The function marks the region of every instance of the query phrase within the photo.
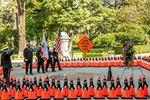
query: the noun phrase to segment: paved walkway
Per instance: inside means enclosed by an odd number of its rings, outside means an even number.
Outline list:
[[[50,68],[49,71],[50,72],[44,73],[43,74],[41,70],[41,73],[37,73],[37,69],[33,69],[33,73],[37,76],[38,79],[39,76],[42,76],[43,80],[44,78],[45,77],[47,73],[49,76],[50,77],[54,75],[56,78],[57,80],[57,77],[61,77],[60,78],[62,82],[63,85],[63,79],[66,74],[68,76],[68,80],[69,80],[71,76],[74,80],[75,83],[76,81],[76,79],[79,74],[81,78],[82,81],[83,79],[83,77],[86,76],[88,81],[89,81],[90,74],[91,75],[93,76],[94,84],[96,85],[97,80],[98,76],[100,76],[102,81],[104,75],[107,75],[108,69],[107,67],[102,67],[98,68],[88,67],[89,68],[85,67],[87,68],[63,68],[62,72],[57,69],[56,68],[56,72],[52,72]],[[133,70],[133,77],[135,85],[137,88],[138,78],[139,76],[143,76],[142,75],[141,71],[142,70],[143,72],[146,76],[146,78],[149,85],[150,83],[150,71],[149,71],[140,67],[138,67],[134,67]],[[16,78],[18,78],[22,79],[22,78],[25,74],[25,69],[22,69],[22,67],[13,67],[13,71],[11,73],[12,76],[16,76]],[[115,78],[117,74],[121,76],[123,72],[124,68],[125,67],[112,67],[112,74]],[[124,77],[125,76],[130,77],[130,74],[132,74],[132,68],[128,69],[126,69],[122,79],[121,80],[122,85],[123,85]],[[28,75],[29,78],[33,78],[35,76],[33,75]],[[149,90],[150,92],[150,88],[149,86]],[[141,68],[141,69],[140,71],[140,68]],[[109,82],[108,83],[109,85]]]
[[[57,77],[60,77],[61,81],[61,85],[63,85],[63,79],[66,74],[68,76],[68,80],[69,80],[71,76],[74,80],[74,85],[76,85],[76,79],[79,74],[81,78],[81,85],[83,85],[83,77],[86,76],[87,78],[88,84],[89,82],[89,78],[91,74],[93,77],[94,85],[96,86],[98,76],[100,76],[102,81],[104,75],[107,75],[108,69],[107,67],[95,68],[91,67],[87,68],[63,68],[62,72],[57,69],[56,68],[56,72],[52,72],[50,68],[49,71],[50,72],[44,73],[37,73],[37,70],[35,69],[33,69],[33,73],[37,76],[38,79],[41,75],[43,80],[47,73],[49,76],[50,77],[54,75],[57,80]],[[135,87],[136,89],[138,85],[137,86],[138,81],[138,77],[142,75],[140,68],[141,68],[143,72],[146,76],[147,80],[147,83],[150,84],[150,71],[147,70],[140,67],[135,67],[134,69],[133,67],[134,71],[134,75],[133,75]],[[11,73],[12,76],[16,76],[16,78],[20,78],[22,81],[22,78],[25,74],[25,69],[22,69],[22,67],[13,67],[13,71]],[[115,78],[117,74],[118,75],[122,76],[120,75],[123,73],[124,67],[120,68],[121,67],[112,67],[112,74]],[[132,68],[128,69],[126,69],[123,77],[126,76],[129,78],[130,76],[131,73],[132,75]],[[33,75],[28,75],[29,78],[33,78],[35,76]],[[123,85],[124,77],[123,79],[122,77],[121,81],[122,87]],[[110,86],[110,82],[108,80],[108,86]],[[149,92],[150,90],[150,85],[149,87]],[[51,77],[50,80],[51,82]],[[52,98],[51,100],[53,100]],[[92,98],[91,100],[93,100]]]

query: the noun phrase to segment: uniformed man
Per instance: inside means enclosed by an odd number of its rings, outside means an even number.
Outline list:
[[[59,69],[60,70],[62,70],[60,66],[60,65],[58,57],[58,51],[57,53],[54,47],[53,50],[53,55],[54,63],[54,67],[52,68],[52,72],[55,72],[55,67],[56,61]]]
[[[42,66],[42,70],[44,74],[45,73],[44,70],[44,59],[42,57],[42,53],[41,55],[42,49],[41,51],[42,47],[43,46],[39,46],[39,49],[36,53],[36,55],[38,59],[38,63],[37,72],[40,73],[40,66]]]
[[[53,67],[53,63],[52,59],[53,61],[52,57],[53,59],[52,53],[49,48],[48,46],[48,50],[49,58],[47,61],[46,68],[46,72],[48,72],[48,67],[50,63],[51,67],[52,69]]]
[[[2,53],[1,60],[1,65],[3,69],[3,75],[5,76],[2,76],[6,79],[7,87],[9,85],[10,73],[12,66],[11,60],[10,57],[13,53],[14,52],[14,48],[13,47],[9,53],[8,48],[9,47],[5,47],[3,50],[5,51]]]
[[[28,67],[30,64],[30,74],[33,75],[32,71],[32,67],[33,55],[33,50],[31,48],[29,43],[28,43],[26,48],[25,48],[23,53],[24,55],[24,60],[26,64],[26,71],[25,72],[27,76],[28,74]]]

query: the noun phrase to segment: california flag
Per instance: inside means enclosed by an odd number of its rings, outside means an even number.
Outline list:
[[[43,34],[42,43],[42,53],[40,53],[44,56],[43,57],[44,60],[48,60],[49,56],[48,55],[48,48],[45,36],[44,32]]]

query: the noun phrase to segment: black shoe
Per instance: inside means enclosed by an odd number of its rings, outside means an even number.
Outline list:
[[[48,70],[44,70],[47,72],[48,72]]]
[[[36,72],[41,73],[39,71]]]
[[[32,73],[30,73],[30,75],[35,75]]]
[[[45,73],[44,71],[43,73]]]
[[[25,74],[28,75],[28,73]]]
[[[60,68],[59,70],[64,70]]]

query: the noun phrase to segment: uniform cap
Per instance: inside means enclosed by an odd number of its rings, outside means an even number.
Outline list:
[[[8,50],[9,47],[7,46],[2,49],[3,50]]]

